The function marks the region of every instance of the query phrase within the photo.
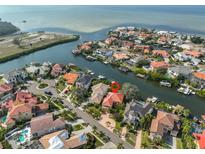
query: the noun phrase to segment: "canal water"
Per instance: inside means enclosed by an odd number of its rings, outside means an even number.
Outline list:
[[[45,61],[49,61],[53,63],[59,63],[64,64],[73,63],[79,66],[79,67],[93,70],[96,74],[100,74],[112,80],[119,81],[120,83],[127,82],[137,85],[139,89],[142,96],[146,97],[151,96],[155,96],[164,101],[170,104],[174,105],[179,104],[191,110],[192,113],[199,116],[205,113],[205,99],[194,96],[185,96],[177,93],[175,89],[172,89],[164,87],[160,87],[158,83],[153,82],[137,78],[134,74],[130,73],[126,74],[111,66],[103,64],[103,63],[95,61],[94,62],[88,61],[84,58],[80,56],[75,56],[72,54],[72,50],[75,49],[78,44],[90,40],[101,40],[105,38],[107,33],[109,29],[105,29],[97,32],[89,33],[82,33],[59,28],[43,28],[39,29],[29,30],[32,31],[36,31],[43,30],[55,32],[62,32],[66,33],[81,34],[81,39],[75,42],[67,43],[55,46],[50,48],[44,49],[34,53],[20,57],[16,59],[0,64],[0,72],[5,73],[12,70],[16,68],[20,68],[31,62],[37,62],[41,63]]]

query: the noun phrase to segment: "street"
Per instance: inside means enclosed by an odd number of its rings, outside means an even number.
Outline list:
[[[53,80],[46,80],[42,82],[49,83],[50,86],[45,90],[47,91],[51,91],[54,97],[62,99],[63,102],[66,107],[72,110],[87,123],[93,127],[95,126],[98,130],[103,132],[108,137],[109,137],[112,142],[117,145],[120,143],[122,143],[125,149],[134,149],[134,147],[128,143],[124,141],[116,134],[111,132],[100,124],[91,116],[87,113],[74,106],[74,105],[65,98],[61,96],[57,93],[54,84],[55,86],[55,81]],[[28,88],[29,91],[34,94],[38,94],[45,95],[44,90],[37,90],[36,88],[38,84],[37,82],[32,82]]]

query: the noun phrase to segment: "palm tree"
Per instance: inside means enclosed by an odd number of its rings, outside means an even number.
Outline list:
[[[93,126],[93,130],[96,131],[97,129],[97,127],[95,126]]]

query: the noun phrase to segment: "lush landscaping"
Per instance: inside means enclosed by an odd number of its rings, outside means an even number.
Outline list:
[[[183,145],[181,140],[182,139],[178,138],[177,137],[176,142],[177,149],[183,149]]]
[[[40,83],[38,87],[40,89],[44,89],[48,87],[48,84],[46,83]]]
[[[84,127],[80,124],[73,126],[73,131],[78,131],[84,129]]]
[[[128,132],[126,135],[126,141],[132,145],[135,146],[136,140],[136,135],[133,133]]]
[[[86,109],[86,111],[96,119],[99,119],[100,118],[102,113],[102,109],[101,105],[97,104],[89,104],[85,107]]]

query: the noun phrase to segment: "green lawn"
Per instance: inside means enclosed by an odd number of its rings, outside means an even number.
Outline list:
[[[153,147],[150,146],[152,145],[152,141],[149,137],[149,135],[147,131],[142,131],[142,137],[141,144],[142,142],[141,147],[145,149],[149,149]]]
[[[48,34],[42,33],[36,33],[37,36],[34,36],[37,38],[33,38],[32,35],[33,34],[26,34],[10,35],[2,38],[6,40],[4,44],[0,46],[0,52],[1,50],[0,56],[0,60],[1,62],[24,55],[25,54],[31,53],[41,49],[47,48],[55,45],[68,42],[77,40],[78,38],[77,36],[71,35],[51,34],[53,33]],[[46,39],[36,41],[35,43],[29,44],[21,43],[23,42],[22,40],[26,41],[31,42],[41,36],[46,36]],[[7,40],[11,40],[12,41],[7,41]]]
[[[0,80],[0,85],[4,84],[5,83],[3,79],[1,79]],[[1,78],[1,75],[0,77]]]
[[[132,145],[135,146],[136,140],[136,135],[132,133],[127,133],[126,137],[126,141]]]
[[[73,126],[73,130],[76,131],[84,129],[84,127],[80,124]]]
[[[177,137],[176,142],[177,149],[183,149],[183,147],[182,142],[180,138],[178,138]]]
[[[38,87],[39,89],[43,89],[49,86],[48,85],[47,83],[40,83]]]

